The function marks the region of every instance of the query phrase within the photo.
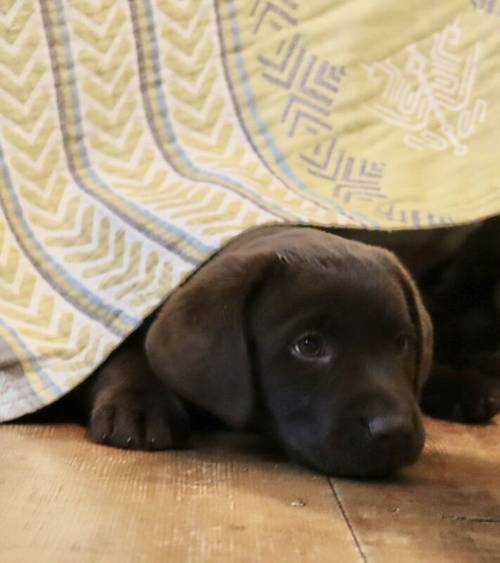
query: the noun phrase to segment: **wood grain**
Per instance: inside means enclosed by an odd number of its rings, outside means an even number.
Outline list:
[[[331,480],[333,490],[343,509],[357,539],[365,561],[389,563],[415,562],[450,563],[476,563],[500,560],[500,428],[495,425],[484,427],[467,427],[462,425],[427,420],[426,424],[428,437],[423,460],[405,471],[402,477],[393,482],[373,484]]]
[[[268,458],[266,452],[256,448],[255,440],[244,436],[235,442],[235,436],[222,436],[191,451],[159,453],[143,453],[115,450],[88,443],[79,428],[69,426],[53,427],[6,426],[0,429],[1,466],[0,471],[0,562],[134,562],[259,562],[284,561],[288,563],[329,561],[333,553],[341,561],[359,561],[360,557],[348,527],[332,497],[327,479],[304,470]]]
[[[0,559],[1,563],[28,562],[198,562],[237,563],[379,562],[457,563],[500,561],[500,431],[498,427],[472,428],[428,421],[429,441],[422,460],[394,482],[357,482],[323,477],[275,458],[254,436],[226,435],[199,438],[194,449],[179,452],[145,453],[115,450],[88,443],[81,428],[74,426],[13,425],[0,427]]]

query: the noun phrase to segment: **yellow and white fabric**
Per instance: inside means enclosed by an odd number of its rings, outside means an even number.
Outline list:
[[[66,0],[1,0],[0,15],[0,420],[8,420],[54,401],[84,379],[186,275],[231,236],[257,224],[280,221],[359,225],[375,228],[407,228],[469,221],[500,212],[500,0],[382,0]]]

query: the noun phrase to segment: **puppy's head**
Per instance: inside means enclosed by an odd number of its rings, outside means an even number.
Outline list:
[[[254,426],[273,435],[292,458],[325,472],[340,475],[363,476],[388,474],[416,460],[423,446],[424,436],[418,408],[418,395],[431,367],[432,326],[412,280],[393,255],[383,250],[308,228],[279,227],[258,229],[235,240],[170,296],[147,334],[146,351],[154,371],[183,398],[212,413],[235,429]]]

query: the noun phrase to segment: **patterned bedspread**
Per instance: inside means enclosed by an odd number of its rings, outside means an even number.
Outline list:
[[[394,229],[471,221],[500,211],[500,0],[366,0],[362,3],[337,0],[4,0],[0,2],[0,420],[8,420],[54,401],[84,379],[184,277],[230,237],[255,224],[280,221],[354,225]]]

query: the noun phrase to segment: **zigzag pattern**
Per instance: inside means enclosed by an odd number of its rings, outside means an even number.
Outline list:
[[[249,3],[199,0],[73,0],[69,2],[5,0],[0,3],[0,343],[10,353],[9,365],[0,365],[0,420],[24,414],[28,408],[55,400],[85,378],[193,268],[230,237],[258,224],[285,220],[318,224],[376,222],[386,225],[444,224],[461,215],[456,203],[446,203],[449,214],[426,210],[410,201],[407,205],[395,204],[388,195],[384,163],[367,160],[341,148],[343,130],[354,136],[344,115],[339,128],[338,103],[349,95],[344,69],[331,60],[351,60],[320,44],[310,31],[317,23],[301,21],[309,14],[317,14],[317,7],[292,0],[253,0]],[[499,207],[498,194],[492,188],[487,198],[471,198],[466,207],[476,217]],[[469,130],[474,119],[482,126],[488,108],[484,105],[461,117],[459,131]],[[473,2],[475,9],[494,14],[498,1]],[[443,96],[457,86],[442,80]],[[479,18],[485,30],[491,19]],[[492,51],[486,36],[484,53]],[[479,66],[479,50],[472,61]],[[488,112],[497,103],[489,99]]]
[[[5,224],[0,223],[0,270],[3,274],[0,278],[0,318],[5,319],[14,319],[17,334],[31,344],[27,352],[34,357],[57,357],[63,360],[76,360],[83,354],[87,359],[87,370],[89,362],[98,362],[104,354],[100,341],[94,341],[91,337],[91,330],[89,324],[82,324],[72,310],[56,302],[56,297],[38,275],[36,271],[27,269],[22,254],[10,236]],[[73,371],[73,377],[80,375]]]
[[[3,118],[1,127],[3,148],[11,155],[8,161],[11,172],[18,183],[18,195],[25,206],[27,215],[37,225],[35,210],[43,212],[43,219],[58,212],[67,194],[68,181],[60,172],[62,152],[56,140],[58,127],[53,110],[53,100],[46,86],[47,65],[38,54],[44,39],[33,21],[36,17],[29,2],[11,2],[8,6],[4,5],[0,20],[0,112]],[[50,288],[40,278],[36,270],[28,264],[4,221],[0,221],[0,314],[3,319],[15,319],[14,325],[19,336],[29,342],[28,351],[34,356],[56,355],[70,357],[88,353],[90,362],[98,362],[103,353],[97,345],[84,338],[88,327],[76,322],[76,316],[69,307],[60,305]]]
[[[85,197],[75,194],[61,145],[54,93],[50,83],[50,66],[43,50],[45,45],[41,23],[29,2],[12,2],[0,16],[0,108],[2,116],[1,130],[3,151],[7,151],[10,174],[16,188],[12,195],[22,207],[31,229],[38,233],[39,241],[59,264],[71,268],[98,293],[115,294],[123,307],[134,308],[138,316],[146,314],[164,294],[164,288],[171,280],[171,268],[159,263],[158,252],[141,249],[133,234],[117,227]],[[38,358],[38,365],[44,366],[44,358],[51,358],[50,369],[61,385],[74,385],[102,360],[112,345],[107,336],[60,299],[26,260],[10,234],[7,224],[2,221],[0,293],[0,314],[3,319],[11,319],[12,327],[25,344],[27,356]],[[118,114],[115,127],[102,89],[96,95],[103,109],[89,108],[90,119],[102,120],[109,134],[119,137],[121,121]],[[108,154],[130,157],[137,140],[129,137],[121,146],[117,143]],[[113,41],[99,39],[94,33],[92,40],[97,50],[103,52],[112,47]],[[114,85],[118,94],[130,78],[124,73]],[[150,180],[140,168],[135,168],[136,178]],[[11,193],[3,186],[4,197]],[[88,59],[89,63],[100,64],[97,60]],[[124,103],[127,112],[131,108]]]
[[[158,166],[156,154],[142,141],[146,133],[140,106],[140,96],[133,83],[136,78],[133,70],[134,60],[134,48],[125,4],[117,2],[109,2],[97,9],[84,0],[72,3],[72,7],[75,12],[74,27],[82,78],[81,88],[87,110],[84,115],[89,131],[90,148],[96,152],[99,165],[117,187],[137,191],[144,186],[157,192],[164,188],[169,177],[168,168]]]
[[[344,69],[336,66],[327,61],[322,61],[304,47],[299,33],[294,33],[289,40],[281,41],[271,56],[261,54],[258,58],[263,68],[262,77],[274,85],[289,93],[280,120],[288,125],[288,136],[294,136],[297,130],[303,128],[313,135],[317,135],[322,131],[330,131],[332,127],[329,120],[334,103],[334,96],[338,91],[340,83],[345,73]]]
[[[126,75],[124,69],[130,69],[134,56],[129,39],[132,30],[123,14],[126,6],[119,2],[110,2],[98,11],[99,23],[92,19],[92,12],[83,1],[74,3],[75,12],[85,16],[75,27],[75,34],[81,46],[79,53],[82,75],[82,91],[86,97],[89,109],[85,116],[92,130],[91,143],[96,164],[111,184],[145,207],[155,212],[170,209],[172,219],[185,228],[211,236],[228,227],[224,223],[230,221],[234,230],[238,228],[242,203],[229,193],[224,197],[209,197],[201,185],[188,182],[168,166],[158,152],[151,150],[151,140],[146,126],[147,118],[143,113],[137,90],[130,91],[131,70]],[[189,138],[190,144],[213,155],[226,153],[235,126],[227,122],[219,126],[223,103],[222,97],[213,97],[214,69],[211,60],[214,50],[197,48],[206,38],[206,10],[199,1],[184,5],[170,2],[158,5],[168,15],[161,37],[169,42],[168,55],[172,59],[169,68],[179,66],[178,80],[169,80],[170,96],[179,103],[174,116],[195,137]],[[102,65],[103,56],[100,37],[106,38],[108,51]],[[193,205],[188,196],[195,196],[199,205]],[[185,76],[186,67],[190,72]]]
[[[359,159],[346,155],[344,150],[338,150],[336,138],[315,146],[313,150],[313,156],[302,152],[301,157],[309,166],[308,170],[312,175],[325,180],[332,184],[334,196],[341,199],[344,203],[348,203],[355,199],[365,200],[380,199],[385,199],[385,194],[381,193],[381,185],[385,164],[380,162],[369,162],[365,159]]]
[[[216,47],[213,36],[210,32],[210,15],[208,6],[201,0],[193,0],[187,4],[173,4],[167,1],[158,2],[158,12],[161,17],[162,27],[161,39],[166,47],[162,50],[165,54],[164,63],[168,73],[168,91],[171,95],[174,109],[173,116],[180,129],[184,132],[183,139],[188,146],[210,154],[214,157],[223,158],[232,155],[235,149],[235,127],[224,114],[225,100],[219,85],[220,76],[218,66],[214,56]]]
[[[270,26],[275,32],[286,26],[295,26],[298,21],[294,13],[298,6],[298,4],[292,0],[271,1],[263,0],[255,0],[250,14],[255,17],[255,22],[254,33],[258,33],[263,26]]]
[[[158,12],[161,23],[161,40],[165,46],[164,70],[168,80],[168,95],[174,109],[173,115],[180,138],[193,155],[197,156],[200,163],[213,165],[244,182],[253,184],[260,193],[268,194],[273,200],[281,200],[288,195],[276,178],[267,171],[249,149],[245,140],[236,126],[237,118],[228,111],[230,101],[226,93],[225,82],[220,61],[213,56],[217,49],[215,24],[208,6],[201,0],[192,0],[187,4],[162,0],[157,0]],[[239,198],[235,199],[233,192],[226,192],[224,196],[205,200],[200,206],[190,206],[181,213],[175,214],[176,218],[186,217],[186,225],[191,228],[199,228],[204,236],[221,235],[225,237],[230,233],[239,232],[242,225],[246,227],[252,225],[262,212]],[[299,213],[310,212],[321,218],[324,212],[301,199],[290,197],[289,208]],[[267,220],[273,220],[270,214]]]
[[[286,91],[288,95],[281,117],[282,123],[286,124],[288,137],[293,137],[297,131],[304,130],[312,136],[332,129],[329,119],[333,104],[333,96],[337,91],[345,71],[325,60],[320,61],[304,44],[302,36],[296,29],[298,23],[295,12],[299,5],[291,0],[283,0],[279,2],[256,0],[250,13],[255,19],[254,33],[258,33],[264,25],[271,28],[276,32],[286,27],[290,28],[290,35],[284,39],[280,36],[276,41],[271,40],[271,46],[266,43],[266,54],[270,49],[271,55],[259,54],[258,59],[262,65],[262,77],[274,85]]]

